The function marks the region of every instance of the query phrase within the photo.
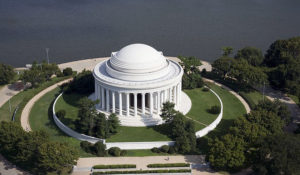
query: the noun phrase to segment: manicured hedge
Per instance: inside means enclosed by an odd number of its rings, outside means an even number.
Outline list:
[[[156,173],[190,173],[191,171],[191,169],[175,169],[173,170],[144,170],[128,171],[114,171],[98,172],[93,172],[92,175],[107,174],[139,174]]]
[[[147,167],[150,168],[154,168],[169,167],[188,167],[191,165],[188,163],[168,163],[166,164],[148,164]]]
[[[136,168],[136,165],[134,164],[118,164],[116,165],[97,165],[93,166],[93,169],[112,169],[127,168]]]

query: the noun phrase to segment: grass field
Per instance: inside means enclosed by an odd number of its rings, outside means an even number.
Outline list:
[[[208,91],[207,92],[203,91],[203,88],[197,88],[199,89],[185,90],[185,91],[190,98],[192,102],[192,107],[191,109],[186,116],[191,118],[204,124],[196,123],[195,121],[195,126],[198,131],[211,123],[217,118],[218,114],[212,114],[207,111],[211,106],[215,105],[220,106],[220,104],[217,98],[212,92]]]
[[[11,98],[10,100],[12,109],[12,113],[10,113],[9,106],[9,102],[6,102],[0,109],[0,121],[11,121],[12,119],[12,114],[13,112],[19,104],[19,108],[15,116],[15,121],[19,123],[20,121],[20,116],[22,112],[23,109],[29,100],[33,97],[38,93],[44,89],[56,83],[65,79],[70,78],[68,77],[60,77],[58,78],[54,78],[50,81],[48,81],[42,84],[37,88],[32,89],[28,89],[19,93]]]
[[[299,105],[297,106],[300,106],[299,99],[298,97],[294,95],[288,94],[289,97],[297,104]]]

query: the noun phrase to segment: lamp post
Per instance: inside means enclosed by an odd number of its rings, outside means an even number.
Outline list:
[[[49,64],[49,58],[48,51],[49,53],[49,48],[44,49],[46,50],[46,56],[48,64]]]

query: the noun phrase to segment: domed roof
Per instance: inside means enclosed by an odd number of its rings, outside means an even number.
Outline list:
[[[127,73],[144,73],[156,71],[162,69],[162,68],[167,66],[167,61],[163,54],[150,46],[143,44],[132,44],[123,48],[119,51],[117,52],[113,52],[110,61],[111,66],[116,70]]]

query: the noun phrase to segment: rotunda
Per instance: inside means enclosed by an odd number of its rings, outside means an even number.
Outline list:
[[[117,52],[112,52],[111,57],[107,60],[101,62],[96,65],[93,72],[95,80],[95,90],[94,99],[99,99],[99,104],[97,104],[97,109],[102,112],[109,113],[116,113],[121,121],[121,125],[130,126],[145,126],[161,124],[162,120],[159,115],[164,102],[169,101],[175,103],[175,109],[180,110],[182,94],[181,85],[183,70],[181,66],[177,62],[167,59],[162,53],[147,45],[143,44],[132,44],[123,48]]]

